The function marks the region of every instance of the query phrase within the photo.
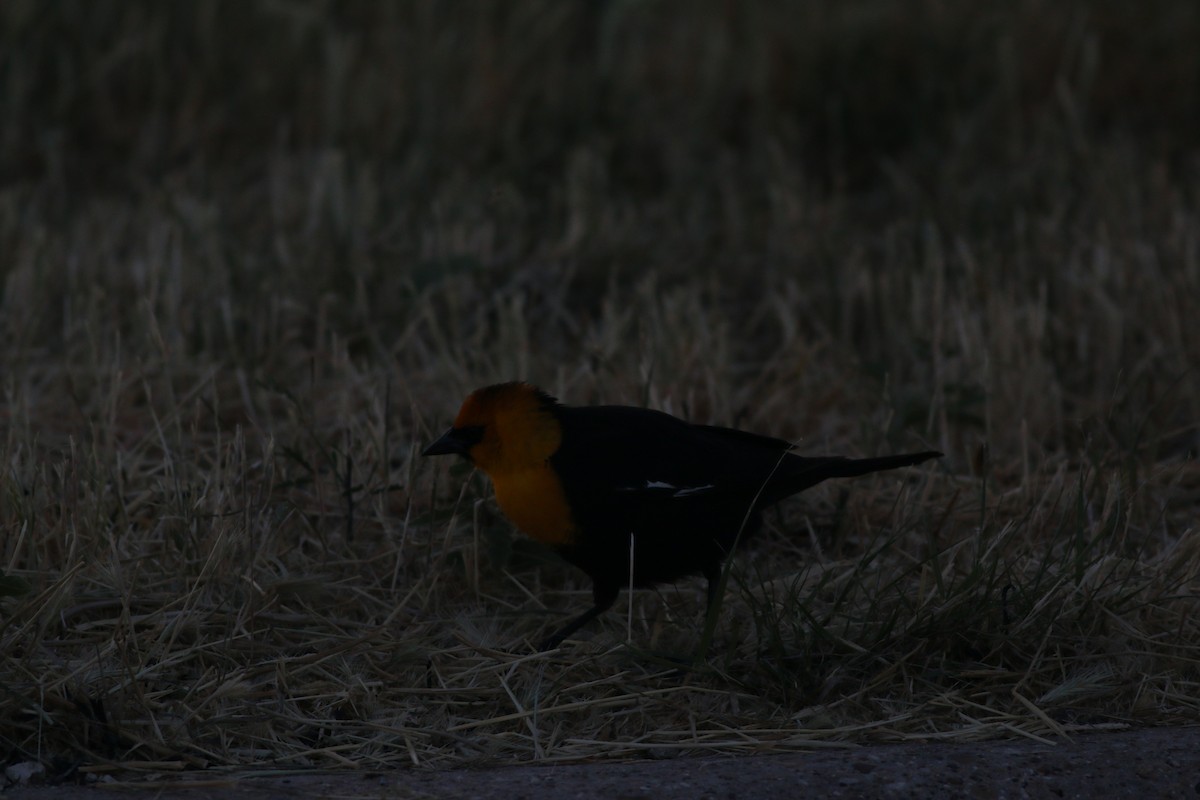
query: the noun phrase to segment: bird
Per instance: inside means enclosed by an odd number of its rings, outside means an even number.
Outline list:
[[[737,542],[760,528],[763,509],[828,479],[850,477],[915,465],[944,455],[928,451],[869,458],[803,457],[788,440],[726,427],[692,423],[658,410],[620,405],[567,406],[533,384],[517,381],[486,386],[469,393],[449,430],[423,449],[422,456],[457,455],[465,458],[490,478],[499,508],[520,531],[554,551],[592,578],[593,605],[542,641],[539,650],[551,650],[611,608],[622,588],[646,588],[698,574],[707,580],[709,609],[716,602],[722,566]]]

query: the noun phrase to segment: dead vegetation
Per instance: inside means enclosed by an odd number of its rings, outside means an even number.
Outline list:
[[[5,127],[0,143],[3,274],[0,434],[0,744],[7,759],[47,762],[54,774],[255,764],[371,768],[756,751],[874,741],[1060,736],[1097,728],[1179,724],[1200,715],[1199,363],[1200,249],[1196,10],[1166,3],[1148,13],[1100,3],[1067,9],[1018,2],[979,15],[918,3],[902,18],[887,4],[816,4],[796,18],[784,9],[526,2],[484,12],[455,4],[327,5],[6,2],[2,8]],[[480,477],[414,457],[475,385],[527,377],[572,403],[624,402],[796,439],[806,452],[859,455],[930,445],[948,453],[937,467],[819,488],[786,505],[739,557],[708,660],[679,673],[703,635],[699,582],[623,598],[592,635],[547,655],[529,645],[585,597],[587,583],[511,532]]]

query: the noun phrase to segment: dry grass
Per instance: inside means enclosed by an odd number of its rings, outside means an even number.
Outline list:
[[[444,3],[328,8],[323,4],[13,3],[1,6],[4,131],[0,136],[0,248],[9,255],[3,274],[0,431],[0,744],[8,760],[42,759],[57,773],[256,764],[368,768],[749,751],[912,739],[1063,736],[1083,729],[1193,722],[1200,713],[1200,464],[1200,328],[1200,151],[1197,147],[1198,12],[1182,3],[1129,12],[1117,3],[1047,9],[1031,1],[967,15],[936,4],[814,4],[801,15],[704,3],[680,17],[661,4],[512,4],[485,14]],[[675,667],[702,638],[699,583],[624,597],[589,637],[551,654],[530,654],[530,643],[587,601],[587,582],[510,532],[481,477],[415,457],[471,387],[514,376],[534,380],[571,403],[626,402],[796,439],[807,452],[863,454],[934,445],[948,454],[936,467],[819,488],[784,506],[739,557],[709,659],[683,675]]]

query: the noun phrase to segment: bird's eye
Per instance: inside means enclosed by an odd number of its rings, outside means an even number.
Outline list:
[[[469,449],[482,441],[485,431],[485,426],[481,425],[464,427],[456,431],[456,437],[465,449]]]

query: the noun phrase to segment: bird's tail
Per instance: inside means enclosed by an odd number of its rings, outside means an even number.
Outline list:
[[[933,451],[856,459],[836,458],[810,459],[814,461],[824,462],[824,467],[827,472],[826,477],[855,477],[875,472],[916,465],[931,459],[944,456],[941,452]]]
[[[940,451],[922,452],[856,459],[841,457],[817,457],[813,458],[794,456],[786,460],[779,471],[784,474],[772,483],[783,492],[769,492],[779,498],[802,491],[827,479],[855,477],[875,472],[916,465],[931,459],[944,456]]]

